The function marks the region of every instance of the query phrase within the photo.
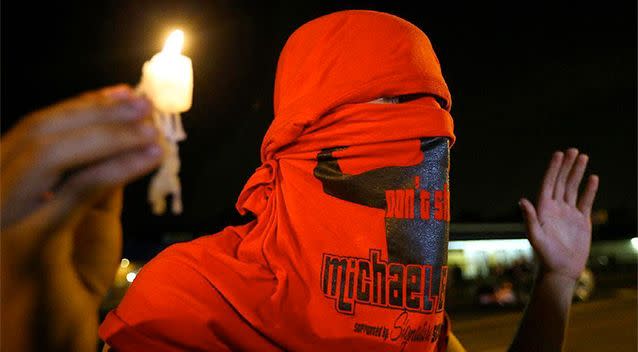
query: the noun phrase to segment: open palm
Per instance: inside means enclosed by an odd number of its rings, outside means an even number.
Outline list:
[[[592,233],[590,217],[592,207],[598,187],[598,177],[594,175],[590,176],[584,190],[579,196],[578,192],[588,161],[587,155],[579,153],[577,149],[571,148],[566,153],[556,152],[551,160],[545,175],[539,195],[536,209],[529,200],[523,198],[520,203],[525,219],[529,239],[535,251],[539,257],[544,271],[556,273],[577,279],[585,267],[589,253]]]

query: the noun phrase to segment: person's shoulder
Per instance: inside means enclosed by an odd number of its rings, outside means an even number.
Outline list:
[[[216,234],[204,236],[191,241],[174,244],[166,248],[142,267],[117,308],[110,312],[100,327],[100,337],[117,350],[134,346],[161,344],[161,341],[173,341],[179,345],[198,346],[204,341],[212,345],[218,343],[206,328],[211,321],[216,321],[217,315],[230,309],[225,308],[226,302],[205,274],[206,264],[203,259],[207,251],[212,250],[226,242],[233,242]]]
[[[173,244],[163,250],[142,267],[131,286],[128,290],[121,305],[133,300],[145,299],[154,299],[163,304],[167,299],[158,299],[156,292],[165,291],[165,296],[177,295],[181,297],[199,298],[205,300],[212,294],[216,294],[215,285],[210,281],[214,281],[213,270],[219,263],[213,259],[233,256],[242,239],[242,228],[248,224],[241,227],[228,227],[217,233],[202,236],[190,241]]]
[[[233,253],[241,241],[242,237],[241,233],[245,232],[243,228],[252,224],[249,224],[237,227],[230,226],[217,233],[204,235],[190,241],[176,243],[171,245],[163,250],[154,258],[145,265],[144,268],[149,267],[153,270],[173,270],[172,267],[177,261],[182,266],[187,266],[196,271],[202,270],[202,263],[213,253],[216,255],[222,255],[225,253]]]
[[[135,311],[138,306],[142,305],[155,310],[155,312],[160,311],[166,307],[181,304],[185,299],[193,299],[199,296],[210,294],[210,287],[202,273],[201,259],[205,251],[205,247],[200,239],[190,241],[173,244],[163,250],[140,269],[117,309],[119,311]]]
[[[170,245],[161,251],[153,258],[143,266],[142,270],[171,270],[170,267],[178,262],[182,266],[188,266],[197,271],[198,263],[205,250],[206,243],[214,243],[214,237],[217,235],[206,235],[186,242],[181,242]]]

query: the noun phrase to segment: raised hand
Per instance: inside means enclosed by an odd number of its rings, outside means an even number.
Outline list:
[[[81,345],[94,350],[97,325],[97,307],[112,282],[121,254],[121,227],[122,186],[158,167],[161,160],[161,149],[158,144],[158,135],[150,119],[150,104],[146,99],[135,97],[130,87],[119,86],[84,94],[28,115],[1,138],[0,180],[2,301],[3,350],[70,350]]]
[[[524,198],[519,203],[524,215],[529,239],[541,262],[541,268],[546,273],[558,274],[577,280],[584,269],[589,255],[592,229],[590,219],[591,211],[600,179],[595,175],[590,175],[583,191],[579,196],[579,186],[583,178],[589,157],[584,154],[579,154],[578,149],[572,148],[565,152],[555,152],[546,171],[535,209],[530,201]]]

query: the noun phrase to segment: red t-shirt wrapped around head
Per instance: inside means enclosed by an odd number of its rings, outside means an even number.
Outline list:
[[[445,351],[449,327],[444,311],[449,223],[449,148],[454,143],[453,122],[449,113],[451,99],[438,62],[427,36],[415,26],[393,15],[372,11],[354,10],[333,13],[308,22],[292,34],[279,57],[275,86],[274,119],[262,143],[262,164],[248,180],[236,204],[239,213],[252,212],[257,218],[246,225],[225,227],[221,232],[169,247],[144,266],[118,308],[109,313],[100,329],[100,336],[117,351],[215,351],[219,350],[292,351]],[[396,104],[370,104],[380,97],[407,97]]]

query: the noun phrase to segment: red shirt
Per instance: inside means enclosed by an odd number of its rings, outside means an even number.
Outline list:
[[[444,351],[449,327],[444,313],[447,270],[447,241],[449,229],[449,147],[455,140],[450,112],[451,98],[428,37],[414,25],[393,15],[370,11],[342,11],[310,21],[293,33],[282,52],[278,63],[274,100],[275,116],[261,146],[262,164],[246,183],[236,206],[240,213],[252,212],[257,219],[245,225],[225,228],[222,232],[168,248],[143,268],[118,308],[109,314],[100,329],[100,336],[117,351],[282,350],[305,351]],[[377,98],[416,94],[420,98],[399,104],[367,104]]]

